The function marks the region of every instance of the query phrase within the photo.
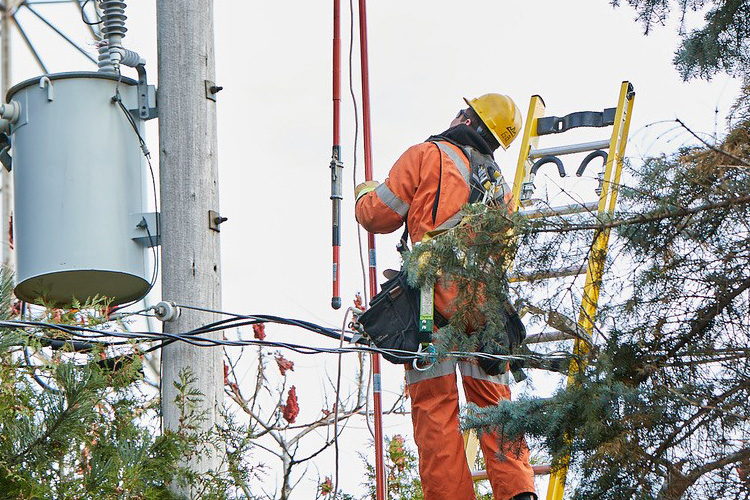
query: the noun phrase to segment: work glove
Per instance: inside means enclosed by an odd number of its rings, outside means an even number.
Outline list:
[[[379,182],[370,180],[372,181],[366,181],[360,184],[355,187],[355,203],[363,196],[368,193],[374,190],[379,184]]]

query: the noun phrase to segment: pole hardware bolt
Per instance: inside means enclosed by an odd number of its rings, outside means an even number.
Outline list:
[[[179,307],[173,302],[161,301],[153,307],[154,312],[157,319],[163,322],[173,321],[180,317],[181,311]]]
[[[213,210],[209,210],[208,215],[209,213],[209,229],[219,232],[220,230],[219,225],[227,221],[229,219],[226,217],[222,217],[218,212]]]
[[[215,85],[215,82],[209,80],[205,80],[205,86],[206,98],[211,100],[215,102],[216,100],[216,94],[220,91],[225,87]]]

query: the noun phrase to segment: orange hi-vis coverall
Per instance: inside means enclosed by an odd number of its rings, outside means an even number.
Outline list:
[[[485,407],[510,398],[507,373],[495,376],[487,375],[474,361],[449,359],[437,363],[428,371],[416,371],[407,365],[406,380],[411,401],[415,440],[418,448],[420,473],[425,500],[469,500],[475,498],[472,479],[459,426],[459,408],[456,367],[460,369],[467,401]],[[468,202],[470,190],[470,164],[462,149],[447,141],[420,143],[408,149],[393,166],[386,181],[359,198],[356,204],[356,220],[371,233],[389,233],[395,231],[406,221],[411,240],[418,243],[427,231],[455,226],[460,219],[462,206]],[[493,433],[483,433],[480,442],[495,500],[508,500],[521,493],[534,492],[533,471],[528,461],[529,452],[525,442],[515,443],[506,450],[500,450],[498,436]],[[449,319],[456,290],[438,283],[435,287],[435,309]]]

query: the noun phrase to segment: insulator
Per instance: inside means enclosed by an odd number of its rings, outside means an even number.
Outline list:
[[[103,25],[102,32],[106,38],[111,40],[114,36],[118,41],[124,37],[127,30],[125,26],[126,17],[125,12],[126,2],[119,0],[102,0],[101,4]],[[114,45],[111,41],[109,45]]]
[[[100,72],[116,73],[115,69],[110,58],[109,52],[109,48],[106,40],[99,42],[98,51],[98,67]]]
[[[144,64],[145,62],[143,58],[139,54],[134,51],[123,48],[118,49],[122,57],[120,64],[130,67],[135,67],[139,64]]]
[[[99,48],[99,71],[115,73],[119,72],[120,65],[133,67],[146,63],[136,52],[123,48],[122,41],[126,32],[125,21],[127,17],[125,13],[126,2],[120,0],[101,0],[102,20],[102,33],[104,37]]]

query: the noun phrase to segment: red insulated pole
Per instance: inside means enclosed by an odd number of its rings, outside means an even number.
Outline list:
[[[339,132],[340,122],[340,78],[341,70],[340,65],[341,51],[340,28],[340,0],[334,0],[333,11],[333,101],[333,139],[332,156],[330,165],[331,173],[332,226],[333,272],[333,285],[331,305],[334,309],[339,309],[341,305],[340,288],[340,231],[342,188],[342,176],[343,164],[341,159],[340,136]]]
[[[371,128],[369,90],[369,75],[367,37],[366,0],[359,0],[359,16],[362,96],[365,174],[365,180],[372,180],[373,174],[371,140]],[[375,448],[376,500],[385,500],[385,477],[383,441],[380,360],[379,354],[372,354],[373,378],[374,419],[375,435]],[[374,297],[377,293],[377,277],[375,243],[374,233],[368,233],[369,281],[370,297]]]

